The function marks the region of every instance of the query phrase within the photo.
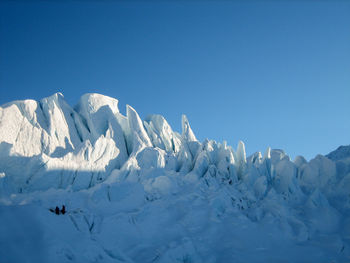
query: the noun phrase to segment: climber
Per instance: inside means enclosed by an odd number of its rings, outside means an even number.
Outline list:
[[[65,214],[66,212],[65,205],[63,205],[61,211],[62,214]]]

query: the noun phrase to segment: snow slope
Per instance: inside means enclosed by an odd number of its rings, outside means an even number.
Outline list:
[[[28,100],[11,102],[0,107],[0,262],[226,262],[350,262],[350,155],[349,146],[340,148],[326,156],[319,155],[308,162],[299,155],[293,162],[283,150],[267,149],[263,155],[258,152],[247,158],[244,143],[240,141],[236,150],[226,144],[208,140],[201,142],[197,140],[186,117],[182,117],[182,134],[175,132],[161,115],[151,115],[143,121],[131,106],[127,106],[125,117],[118,110],[118,100],[98,94],[84,94],[74,109],[66,103],[62,94],[58,93],[38,101]],[[63,215],[55,215],[49,209],[66,205],[67,213]]]

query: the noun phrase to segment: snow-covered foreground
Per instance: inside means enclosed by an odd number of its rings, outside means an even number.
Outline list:
[[[182,134],[174,132],[162,116],[153,115],[142,121],[134,109],[127,105],[126,117],[119,113],[118,100],[98,94],[83,95],[74,110],[64,100],[62,95],[58,93],[39,102],[30,100],[13,102],[0,107],[0,262],[193,262],[350,262],[350,146],[342,147],[326,156],[319,155],[309,162],[299,156],[293,161],[281,150],[266,150],[265,154],[257,153],[247,158],[243,143],[239,142],[236,151],[224,143],[207,140],[201,143],[197,140],[185,116],[182,120]],[[67,213],[57,215],[49,210],[66,205]]]

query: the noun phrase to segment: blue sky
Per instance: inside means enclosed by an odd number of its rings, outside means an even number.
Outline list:
[[[269,146],[283,149],[293,157],[300,154],[310,159],[318,153],[325,154],[341,145],[350,144],[350,1],[198,1],[104,1],[100,2],[84,1],[0,1],[0,104],[17,99],[39,99],[60,91],[71,105],[75,105],[82,94],[92,92],[102,93],[119,99],[121,112],[125,114],[125,103],[133,106],[143,118],[150,114],[162,114],[176,131],[181,131],[181,114],[186,114],[198,139],[225,140],[236,148],[237,140],[244,140],[248,154],[257,151],[264,151]]]

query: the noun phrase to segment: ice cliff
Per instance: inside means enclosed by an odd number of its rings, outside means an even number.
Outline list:
[[[181,134],[173,131],[162,115],[152,115],[143,120],[131,106],[126,107],[126,117],[119,112],[118,100],[98,94],[84,94],[74,109],[66,103],[62,94],[57,93],[40,101],[27,100],[11,102],[0,107],[0,262],[350,262],[350,146],[344,146],[325,156],[318,155],[309,162],[299,155],[293,162],[284,151],[268,148],[264,154],[259,152],[247,157],[244,144],[240,140],[236,150],[226,144],[208,140],[201,142],[197,140],[187,118],[183,114]],[[56,215],[49,210],[65,204],[68,212],[64,215]]]

